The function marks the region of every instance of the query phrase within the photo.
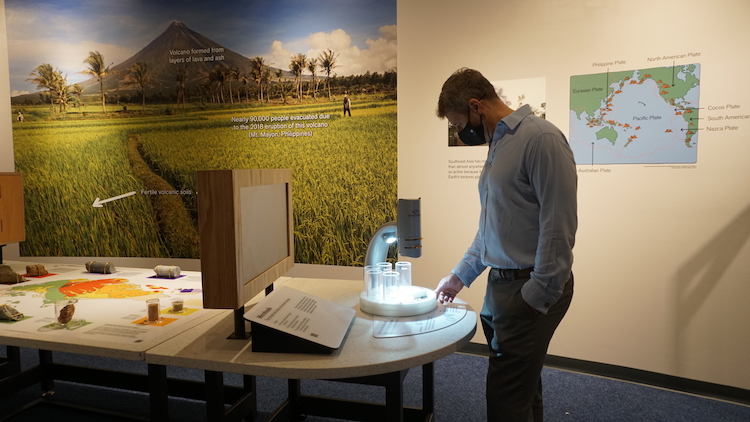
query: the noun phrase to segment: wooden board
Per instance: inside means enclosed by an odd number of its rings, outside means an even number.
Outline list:
[[[23,178],[21,173],[0,173],[0,245],[25,241],[24,203]]]
[[[201,248],[201,268],[203,280],[204,308],[221,309],[238,309],[294,266],[294,253],[291,169],[244,169],[240,170],[201,170],[197,172],[198,200],[198,213]]]

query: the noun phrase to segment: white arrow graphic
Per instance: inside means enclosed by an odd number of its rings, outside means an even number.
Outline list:
[[[120,195],[103,200],[101,200],[97,197],[93,203],[93,207],[100,207],[104,206],[102,204],[120,199],[136,194],[136,193],[137,192],[133,191],[125,194]]]

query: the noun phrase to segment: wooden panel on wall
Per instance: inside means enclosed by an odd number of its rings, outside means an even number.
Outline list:
[[[23,178],[21,173],[0,173],[0,245],[25,241],[25,235],[24,206],[23,185]]]
[[[197,172],[199,230],[201,243],[201,267],[205,308],[238,309],[294,266],[294,257],[291,170],[279,169],[249,169],[245,170],[201,170]]]

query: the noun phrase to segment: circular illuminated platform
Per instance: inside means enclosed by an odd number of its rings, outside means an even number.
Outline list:
[[[384,300],[377,300],[367,297],[365,292],[360,293],[360,309],[365,312],[375,315],[394,317],[402,317],[419,315],[430,312],[436,308],[437,302],[434,291],[430,289],[418,286],[409,286],[407,287],[400,287],[397,292],[387,295]]]

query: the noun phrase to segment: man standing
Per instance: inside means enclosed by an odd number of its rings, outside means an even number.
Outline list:
[[[483,329],[491,350],[487,378],[487,412],[489,421],[522,422],[543,420],[541,372],[550,340],[571,302],[573,292],[572,253],[577,225],[577,179],[574,156],[564,135],[551,123],[534,115],[528,105],[513,111],[498,97],[492,84],[478,71],[464,68],[457,71],[444,83],[438,102],[437,116],[448,120],[455,127],[464,143],[474,145],[489,143],[488,156],[479,180],[481,211],[478,230],[473,242],[457,266],[439,282],[435,292],[440,303],[450,302],[464,286],[468,287],[486,268],[490,268],[483,308],[480,314]]]
[[[348,112],[349,117],[351,117],[351,102],[347,92],[345,92],[343,103],[343,110],[344,116],[345,118]]]

